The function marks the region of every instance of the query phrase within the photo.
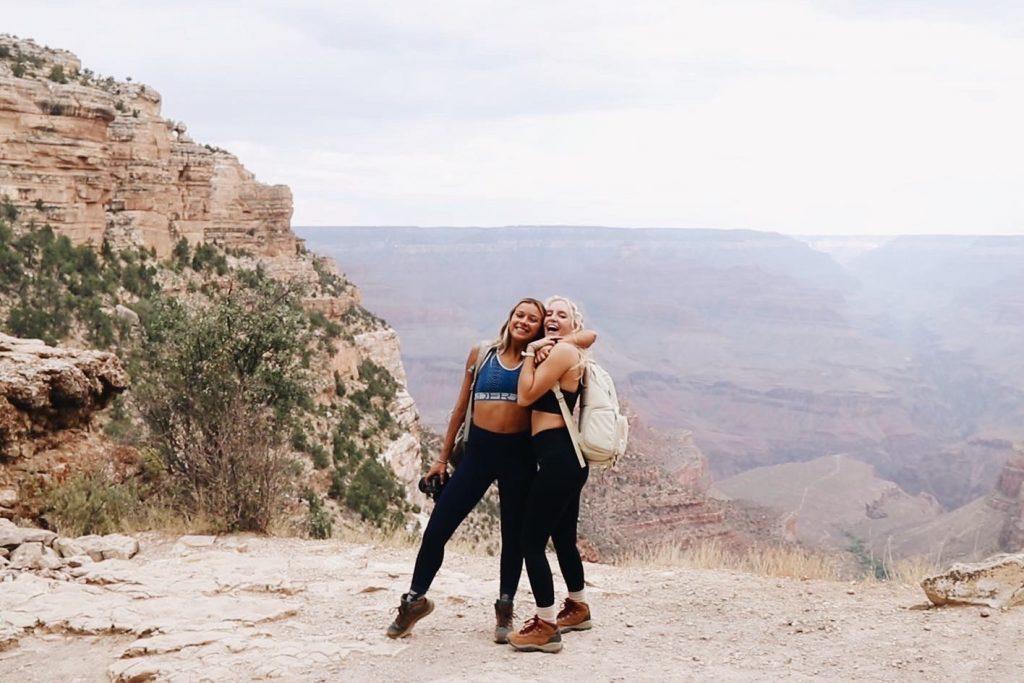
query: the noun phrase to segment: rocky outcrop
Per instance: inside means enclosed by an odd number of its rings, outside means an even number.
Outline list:
[[[128,387],[128,377],[120,361],[111,353],[96,351],[80,351],[49,346],[38,340],[20,339],[0,334],[0,456],[10,458],[30,456],[40,442],[37,437],[59,431],[88,425],[95,412],[106,406],[113,397]]]
[[[733,505],[707,497],[707,461],[688,435],[675,437],[657,432],[632,415],[630,419],[630,438],[627,452],[612,470],[601,471],[594,468],[581,498],[580,550],[590,561],[607,561],[626,553],[664,544],[671,544],[683,547],[705,540],[716,540],[726,545],[744,545],[749,539],[744,531],[755,524],[751,515]],[[752,535],[765,539],[772,533],[766,528]]]
[[[5,150],[0,165],[0,191],[39,222],[47,222],[77,242],[133,243],[156,249],[158,255],[168,256],[175,242],[183,236],[193,243],[212,241],[266,256],[294,255],[297,241],[290,228],[292,200],[288,187],[262,185],[230,153],[194,142],[187,134],[185,124],[161,118],[161,95],[148,85],[97,78],[83,72],[77,59],[69,53],[40,47],[34,43],[0,35],[0,45],[8,56],[0,61],[0,146]]]
[[[927,522],[901,528],[876,548],[886,556],[901,557],[926,557],[935,562],[943,562],[949,559],[978,560],[1000,552],[1017,553],[1024,550],[1024,492],[1021,485],[1024,480],[1024,445],[1001,442],[996,446],[1011,453],[1000,473],[995,489],[967,504],[940,515]]]
[[[929,600],[937,606],[952,604],[972,604],[1001,609],[1024,603],[1024,554],[997,556],[979,563],[967,564],[956,563],[946,572],[925,578],[921,584]]]
[[[315,361],[322,370],[318,399],[325,405],[333,396],[336,376],[344,382],[357,381],[362,360],[375,359],[391,373],[399,387],[386,409],[403,431],[399,434],[381,432],[367,448],[388,463],[409,491],[412,502],[424,503],[413,483],[419,473],[420,429],[417,409],[406,389],[397,336],[383,321],[361,308],[359,292],[329,260],[308,253],[291,229],[292,197],[287,186],[262,184],[229,152],[191,140],[184,123],[161,117],[161,94],[147,85],[99,77],[83,67],[75,55],[9,36],[0,36],[0,198],[19,210],[15,230],[29,224],[47,225],[76,243],[109,244],[114,248],[141,247],[167,258],[182,237],[192,245],[211,242],[226,250],[231,267],[259,268],[275,278],[305,287],[304,304],[342,331]],[[33,443],[24,437],[36,423],[40,429],[55,429],[61,425],[34,422],[0,403],[0,453],[26,453]],[[63,396],[64,387],[55,385],[52,395],[61,405],[61,411],[32,410],[71,422],[70,404],[83,400],[82,414],[90,407],[86,396]],[[193,283],[163,271],[159,278],[164,291],[186,295]],[[113,314],[131,323],[134,313],[121,305]],[[333,427],[323,419],[315,418],[325,434]],[[110,378],[110,391],[123,389],[118,379]],[[227,275],[219,285],[232,286]],[[103,393],[91,400],[100,406]]]
[[[29,570],[43,571],[47,577],[66,580],[74,578],[78,569],[92,563],[112,559],[129,560],[139,552],[139,543],[135,538],[119,534],[81,536],[77,538],[60,537],[50,530],[18,526],[6,519],[0,517],[0,549],[7,557],[0,555],[0,576],[12,576],[20,571]]]

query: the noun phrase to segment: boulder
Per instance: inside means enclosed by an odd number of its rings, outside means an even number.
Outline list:
[[[16,526],[8,520],[0,518],[0,546],[12,548],[28,543],[40,543],[48,546],[52,544],[57,537],[56,533],[43,529],[20,527]]]
[[[958,604],[972,604],[1004,609],[1024,602],[1024,553],[993,556],[979,563],[956,563],[946,572],[925,578],[921,584],[929,600],[935,605]]]
[[[138,325],[140,321],[139,315],[131,309],[121,304],[117,304],[113,310],[115,316],[120,319],[125,321],[131,325]]]
[[[68,567],[75,568],[83,567],[92,564],[93,561],[91,557],[85,554],[80,555],[76,555],[65,557],[65,561]]]
[[[11,566],[17,569],[30,569],[37,568],[42,559],[42,551],[43,547],[42,543],[34,542],[20,544],[13,552],[11,556]]]
[[[53,542],[53,547],[63,558],[86,555],[85,547],[75,539],[59,537]]]
[[[19,499],[18,493],[16,489],[12,487],[0,488],[0,507],[13,508],[17,503]]]
[[[108,559],[129,559],[139,552],[139,545],[137,539],[121,534],[110,534],[105,536],[93,535],[84,536],[74,539],[74,549],[78,550],[75,555],[85,554],[96,562]]]

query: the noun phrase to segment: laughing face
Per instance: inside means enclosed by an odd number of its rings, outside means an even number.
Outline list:
[[[547,309],[544,321],[544,332],[547,337],[563,337],[571,334],[574,330],[572,312],[566,301],[558,299],[552,301]]]
[[[542,324],[541,313],[536,306],[528,302],[521,302],[513,311],[508,324],[510,333],[513,339],[525,344],[537,338]]]

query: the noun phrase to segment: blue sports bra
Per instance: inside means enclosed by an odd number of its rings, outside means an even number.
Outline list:
[[[518,396],[518,383],[521,367],[521,363],[512,369],[506,368],[501,362],[496,351],[492,349],[488,352],[488,356],[480,368],[476,378],[473,395],[474,401],[504,401],[516,403]]]

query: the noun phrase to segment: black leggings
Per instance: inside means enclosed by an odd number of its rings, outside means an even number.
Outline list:
[[[570,593],[584,590],[584,571],[576,542],[581,491],[588,477],[589,467],[580,467],[568,430],[564,428],[541,431],[532,437],[532,446],[539,468],[528,495],[523,523],[522,547],[527,571],[537,607],[548,607],[554,605],[554,589],[551,571],[545,553],[548,538],[552,540],[563,577]]]
[[[519,542],[526,495],[537,467],[531,451],[528,432],[509,434],[493,433],[472,424],[466,451],[460,464],[445,487],[433,510],[423,537],[416,561],[411,584],[411,592],[426,594],[443,561],[445,545],[457,528],[482,498],[491,484],[497,479],[500,505],[502,545],[500,567],[500,594],[514,596],[522,573],[523,560]]]

